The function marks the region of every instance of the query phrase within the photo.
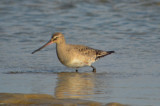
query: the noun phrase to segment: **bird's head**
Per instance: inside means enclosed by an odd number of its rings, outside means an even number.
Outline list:
[[[64,35],[62,33],[58,32],[57,32],[53,34],[50,41],[52,45],[52,43],[59,43],[63,42],[64,38]]]
[[[32,54],[33,54],[38,51],[39,51],[45,47],[54,43],[59,43],[57,44],[64,42],[65,42],[63,34],[59,32],[57,32],[53,34],[51,38],[48,42],[38,49],[32,52]]]

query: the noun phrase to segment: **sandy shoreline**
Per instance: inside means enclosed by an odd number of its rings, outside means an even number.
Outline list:
[[[52,106],[50,105],[59,106],[102,106],[103,104],[98,102],[86,100],[74,99],[57,99],[54,97],[50,95],[46,94],[30,94],[14,93],[0,93],[0,105],[43,105]],[[127,105],[123,105],[118,103],[110,103],[105,105],[106,106],[125,106]]]

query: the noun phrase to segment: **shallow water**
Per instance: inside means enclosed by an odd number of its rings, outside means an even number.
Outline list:
[[[8,0],[1,0],[0,3],[0,80],[0,92],[15,93],[38,93],[51,94],[58,98],[74,98],[90,100],[105,103],[115,102],[137,106],[160,105],[160,87],[159,83],[160,77],[160,34],[160,16],[159,12],[160,8],[160,0],[120,0],[122,1],[114,0],[69,0],[65,1],[61,0],[41,0],[37,1],[27,0],[16,0],[12,1]],[[48,41],[54,32],[63,32],[68,43],[79,44],[83,44],[95,48],[105,50],[113,50],[117,52],[102,59],[93,64],[97,69],[97,73],[92,73],[90,67],[81,68],[77,74],[74,69],[67,68],[60,63],[57,58],[55,48],[55,44],[48,47],[33,55],[30,53]]]

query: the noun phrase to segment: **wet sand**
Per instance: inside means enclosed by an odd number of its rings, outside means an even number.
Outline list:
[[[47,106],[51,105],[56,106],[99,106],[104,105],[98,102],[86,100],[74,99],[58,99],[50,95],[46,94],[30,94],[14,93],[0,93],[0,105],[47,105]],[[124,105],[117,103],[110,103],[105,105],[106,106],[126,106],[128,105]]]

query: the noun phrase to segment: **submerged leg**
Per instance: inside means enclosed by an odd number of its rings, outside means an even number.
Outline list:
[[[93,69],[92,73],[93,72],[96,72],[96,68],[91,65],[91,66]]]
[[[76,72],[78,72],[78,69],[76,69]]]

